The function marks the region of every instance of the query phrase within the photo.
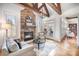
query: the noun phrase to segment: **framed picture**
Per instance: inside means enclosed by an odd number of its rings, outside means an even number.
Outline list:
[[[6,15],[6,23],[11,25],[11,27],[8,31],[8,37],[12,37],[10,38],[15,37],[16,37],[16,16],[10,15]]]

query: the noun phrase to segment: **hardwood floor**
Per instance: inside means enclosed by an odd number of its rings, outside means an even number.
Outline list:
[[[66,39],[59,44],[60,48],[57,50],[55,55],[58,56],[79,56],[79,49],[77,47],[76,43],[76,39],[72,38],[70,39],[64,38]]]
[[[0,49],[0,57],[2,54],[2,49]]]
[[[63,41],[59,43],[60,42],[53,41],[53,44],[56,44],[54,43],[58,44],[58,48],[55,52],[54,56],[79,56],[79,48],[77,48],[76,43],[76,39],[74,38],[70,39],[72,38],[68,39],[65,37]],[[0,51],[0,56],[1,54],[1,49]],[[34,54],[32,52],[29,54]],[[51,41],[51,40],[50,39],[50,41]],[[52,54],[52,56],[53,56],[53,55]]]

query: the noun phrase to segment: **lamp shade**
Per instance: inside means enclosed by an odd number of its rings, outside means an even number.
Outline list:
[[[11,25],[9,24],[4,23],[6,24],[2,24],[1,28],[4,29],[10,29],[11,27]]]

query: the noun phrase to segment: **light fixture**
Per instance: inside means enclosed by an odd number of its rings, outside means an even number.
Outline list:
[[[11,28],[11,24],[5,23],[6,24],[2,24],[1,29],[6,30],[6,39],[8,39],[8,28],[9,30]]]

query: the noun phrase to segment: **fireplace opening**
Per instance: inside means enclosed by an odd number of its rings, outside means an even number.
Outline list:
[[[32,40],[33,38],[33,32],[24,32],[24,41]]]

